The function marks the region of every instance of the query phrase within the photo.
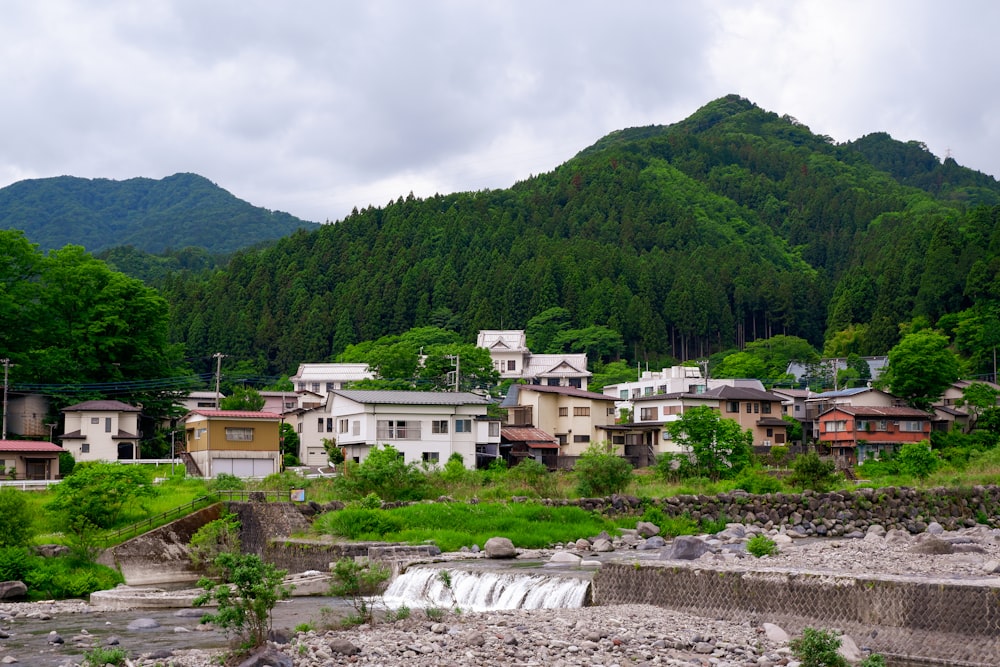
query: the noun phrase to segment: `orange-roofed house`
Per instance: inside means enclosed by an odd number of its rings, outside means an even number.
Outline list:
[[[59,479],[59,455],[64,449],[50,442],[44,441],[14,440],[0,440],[0,477],[8,479],[49,480]]]
[[[847,467],[859,464],[870,458],[876,459],[884,453],[893,451],[905,444],[927,441],[929,446],[932,415],[920,410],[906,407],[884,406],[851,406],[843,405],[830,408],[819,416],[820,442],[829,446],[839,467]]]
[[[187,450],[184,457],[193,474],[204,477],[215,477],[223,473],[243,477],[263,477],[281,471],[280,434],[281,415],[271,412],[227,410],[195,409],[185,417],[186,445]]]

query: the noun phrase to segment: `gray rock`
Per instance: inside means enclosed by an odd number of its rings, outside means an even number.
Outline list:
[[[33,548],[36,554],[43,557],[49,558],[61,556],[69,553],[69,549],[66,545],[52,544],[45,544],[43,545],[38,545]]]
[[[666,550],[664,554],[661,554],[661,558],[667,560],[694,560],[700,558],[703,554],[711,552],[709,548],[701,539],[691,536],[678,536]]]
[[[838,652],[852,665],[857,664],[863,660],[865,655],[859,648],[854,640],[850,636],[845,634],[840,636],[841,642]]]
[[[560,551],[555,553],[549,558],[549,564],[571,566],[578,566],[582,560],[581,557],[570,552]]]
[[[636,530],[637,534],[642,537],[647,538],[660,534],[660,527],[650,522],[640,521],[637,523]]]
[[[160,626],[159,622],[151,618],[139,618],[132,621],[127,625],[127,629],[132,630],[150,630],[159,628]]]
[[[243,661],[239,663],[239,667],[294,667],[294,662],[291,657],[269,646],[260,648]]]
[[[940,535],[945,532],[943,527],[936,521],[932,521],[926,528],[926,532],[933,535]]]
[[[589,551],[591,547],[590,541],[584,538],[579,538],[574,544],[574,549],[582,551]]]
[[[601,553],[613,552],[615,550],[611,540],[600,538],[594,541],[591,548],[592,552]]]
[[[27,592],[27,587],[23,582],[15,580],[0,582],[0,600],[15,599],[26,597]]]
[[[64,644],[64,639],[54,630],[49,633],[48,638],[48,643],[60,645]]]
[[[790,639],[788,633],[780,627],[771,623],[764,623],[763,627],[765,635],[770,641],[781,643],[787,643]]]
[[[954,547],[950,543],[932,536],[928,536],[918,541],[911,547],[910,551],[917,554],[930,555],[942,555],[954,553]]]
[[[663,537],[656,535],[645,540],[635,547],[639,550],[652,550],[659,549],[666,546],[666,541]]]
[[[345,639],[338,638],[334,638],[327,642],[327,646],[329,650],[335,653],[351,656],[360,653],[360,648],[355,645],[351,642]]]
[[[515,547],[510,539],[505,537],[492,537],[485,543],[484,548],[486,558],[493,559],[498,559],[515,558],[517,554]]]

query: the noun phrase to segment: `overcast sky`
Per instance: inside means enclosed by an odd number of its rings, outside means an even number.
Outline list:
[[[770,111],[789,115],[840,143],[882,130],[901,140],[922,140],[939,159],[950,153],[960,164],[1000,177],[1000,50],[996,48],[1000,3],[993,0],[732,1],[448,0],[223,0],[7,0],[0,16],[0,187],[23,179],[68,175],[92,178],[160,178],[179,172],[196,172],[250,203],[319,222],[342,219],[354,206],[381,205],[397,197],[506,187],[533,174],[549,171],[614,129],[680,121],[711,100],[734,92]]]

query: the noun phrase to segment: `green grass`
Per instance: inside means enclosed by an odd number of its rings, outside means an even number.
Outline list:
[[[482,547],[489,538],[500,535],[507,537],[519,548],[544,548],[556,542],[566,542],[605,531],[616,535],[617,529],[612,521],[577,507],[551,507],[529,502],[525,503],[481,503],[473,505],[462,503],[438,503],[418,504],[391,510],[354,510],[365,513],[366,521],[358,520],[359,514],[349,521],[341,519],[342,512],[330,512],[319,517],[314,524],[314,531],[357,540],[373,540],[396,541],[416,544],[432,541],[444,551],[453,551],[476,544]]]

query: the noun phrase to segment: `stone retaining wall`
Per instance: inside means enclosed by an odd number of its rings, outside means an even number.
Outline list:
[[[851,636],[861,647],[899,658],[934,660],[946,665],[995,665],[1000,652],[1000,581],[967,582],[896,577],[861,577],[787,571],[752,571],[712,569],[697,566],[605,564],[594,576],[592,594],[595,605],[626,604],[649,604],[709,617],[778,624],[791,634],[799,634],[804,626],[838,630]]]

